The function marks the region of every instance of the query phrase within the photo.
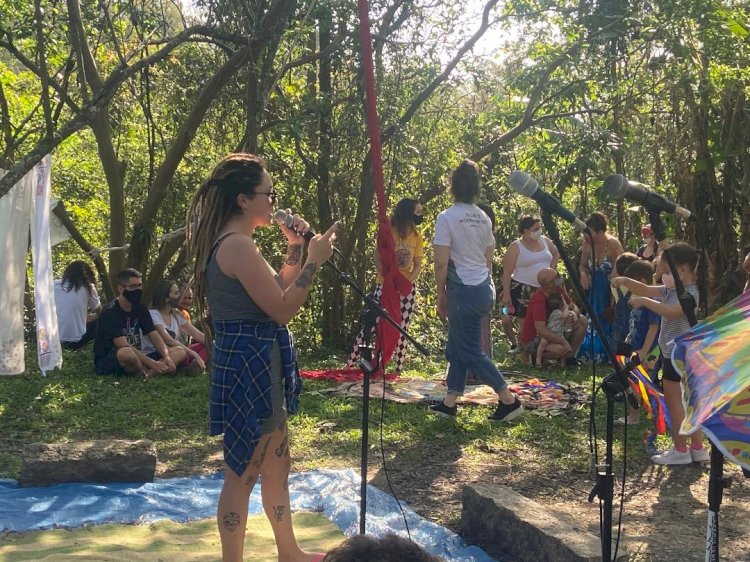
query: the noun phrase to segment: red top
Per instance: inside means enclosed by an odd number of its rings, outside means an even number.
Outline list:
[[[522,327],[520,336],[521,342],[525,345],[529,343],[537,334],[535,322],[539,321],[546,324],[547,316],[547,297],[540,287],[533,294],[527,306],[527,312]],[[557,290],[563,298],[566,303],[570,305],[571,301],[566,291],[562,288],[558,288]]]

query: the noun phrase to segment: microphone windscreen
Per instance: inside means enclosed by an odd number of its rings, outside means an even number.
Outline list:
[[[283,209],[278,209],[274,215],[274,218],[278,224],[285,224],[286,226],[291,228],[293,225],[293,217]]]
[[[521,170],[515,170],[510,175],[508,179],[510,185],[513,190],[525,196],[530,197],[536,192],[539,186],[537,181],[532,178],[529,174]]]
[[[621,199],[625,197],[628,185],[626,178],[621,174],[611,174],[605,178],[602,189],[601,194],[608,198]]]

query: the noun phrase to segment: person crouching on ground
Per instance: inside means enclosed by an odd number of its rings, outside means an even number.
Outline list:
[[[548,315],[546,325],[547,329],[557,335],[561,338],[565,339],[566,322],[565,321],[568,314],[567,306],[562,296],[558,293],[552,293],[547,298],[547,307]],[[551,341],[542,336],[540,338],[536,356],[536,364],[541,367],[543,363],[544,354],[550,342]],[[562,365],[565,362],[561,360]]]
[[[521,336],[522,351],[521,356],[524,363],[529,364],[536,355],[541,338],[547,339],[548,343],[542,357],[544,359],[564,361],[566,365],[576,365],[576,355],[585,335],[588,324],[588,320],[578,310],[567,294],[563,286],[563,279],[554,269],[546,268],[539,271],[537,277],[540,287],[533,293],[527,309],[527,314],[522,325]],[[554,293],[559,293],[567,305],[568,311],[564,318],[565,322],[570,329],[561,336],[551,331],[547,326],[547,299]]]

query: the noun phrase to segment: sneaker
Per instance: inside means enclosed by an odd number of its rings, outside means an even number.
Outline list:
[[[509,421],[523,414],[524,410],[520,400],[516,397],[513,404],[505,404],[501,402],[498,405],[494,413],[487,418],[494,421]]]
[[[691,446],[690,450],[690,454],[693,462],[706,462],[710,460],[710,451],[706,447],[702,447],[699,449],[693,449]]]
[[[652,456],[651,459],[655,464],[664,465],[688,465],[692,463],[692,456],[690,451],[680,452],[673,447],[671,447],[661,454]]]
[[[445,403],[441,401],[440,403],[431,405],[429,406],[429,410],[434,413],[442,416],[449,417],[455,417],[457,413],[457,406],[449,407]]]
[[[510,354],[515,354],[520,352],[520,349],[518,345],[515,344],[510,346],[509,351]]]
[[[565,366],[568,367],[579,367],[583,366],[583,365],[582,361],[575,357],[570,357],[565,360]]]

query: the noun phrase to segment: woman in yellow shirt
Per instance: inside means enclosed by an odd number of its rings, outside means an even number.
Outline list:
[[[401,327],[406,330],[415,305],[416,289],[415,283],[421,271],[423,255],[423,241],[421,233],[416,228],[422,223],[423,215],[422,207],[417,199],[403,198],[394,207],[391,217],[392,232],[395,244],[395,252],[400,271],[412,284],[412,290],[407,296],[401,296]],[[395,361],[394,372],[401,372],[406,355],[406,339],[400,336],[392,361]],[[347,366],[352,367],[359,361],[359,346],[365,341],[361,330],[357,337],[352,351],[347,362]],[[379,257],[376,251],[375,258],[375,263],[378,274],[374,295],[379,301],[382,291],[383,276]]]

